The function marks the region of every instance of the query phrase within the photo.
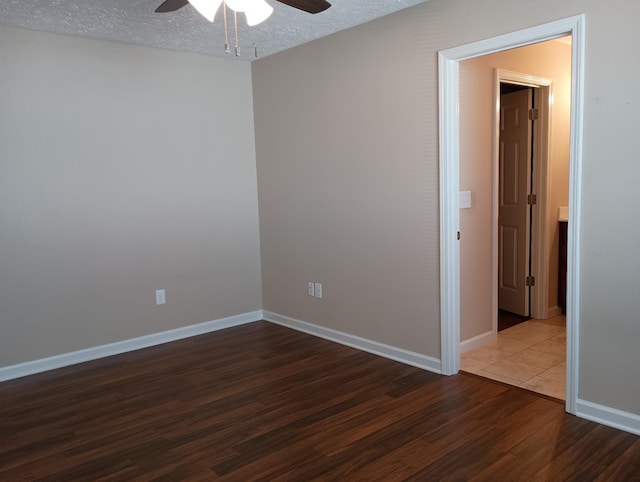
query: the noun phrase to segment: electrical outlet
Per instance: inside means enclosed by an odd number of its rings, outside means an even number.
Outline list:
[[[322,299],[323,297],[322,284],[320,283],[315,283],[314,286],[314,294],[316,298]]]
[[[156,305],[161,305],[166,303],[166,293],[164,289],[159,289],[161,290],[156,290],[155,294],[156,296]]]
[[[308,296],[315,296],[315,292],[314,283],[310,282],[308,282]]]

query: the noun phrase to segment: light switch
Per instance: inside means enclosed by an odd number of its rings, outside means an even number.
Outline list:
[[[466,209],[471,208],[471,191],[460,191],[459,194],[459,208],[462,209]]]

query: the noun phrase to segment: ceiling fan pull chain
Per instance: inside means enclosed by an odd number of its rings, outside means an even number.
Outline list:
[[[224,21],[225,43],[225,53],[228,54],[230,53],[229,44],[228,34],[227,19],[227,10],[226,1],[223,0],[223,17]]]
[[[238,56],[240,55],[240,51],[238,37],[237,13],[234,9],[234,17],[235,37],[235,55]]]

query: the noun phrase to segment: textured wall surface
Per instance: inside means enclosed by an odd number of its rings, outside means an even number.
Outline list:
[[[435,58],[415,60],[422,27],[412,11],[365,25],[260,61],[253,63],[263,278],[264,309],[439,358],[439,335],[437,159],[437,145],[431,141],[437,134],[437,119],[428,114],[436,109],[436,77],[425,74],[425,60],[435,69]],[[324,300],[306,296],[306,281],[318,281],[324,284]]]
[[[248,64],[119,44],[0,27],[0,367],[260,309],[261,299],[256,182],[250,71]],[[167,289],[167,305],[155,306],[154,290]]]

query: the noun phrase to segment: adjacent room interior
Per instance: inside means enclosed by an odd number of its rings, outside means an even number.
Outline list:
[[[564,400],[566,389],[566,324],[563,296],[558,294],[567,277],[561,270],[561,261],[566,259],[566,240],[562,256],[561,231],[565,222],[569,196],[569,144],[571,84],[571,36],[463,61],[461,68],[461,190],[469,192],[474,202],[461,209],[462,255],[461,331],[462,347],[461,368],[466,371]],[[493,121],[491,106],[496,101],[499,106],[497,123]],[[497,269],[497,285],[483,284]],[[495,251],[497,267],[485,264]],[[499,99],[494,91],[496,78],[499,82]],[[497,322],[493,320],[497,303]],[[497,223],[491,222],[497,211]]]

